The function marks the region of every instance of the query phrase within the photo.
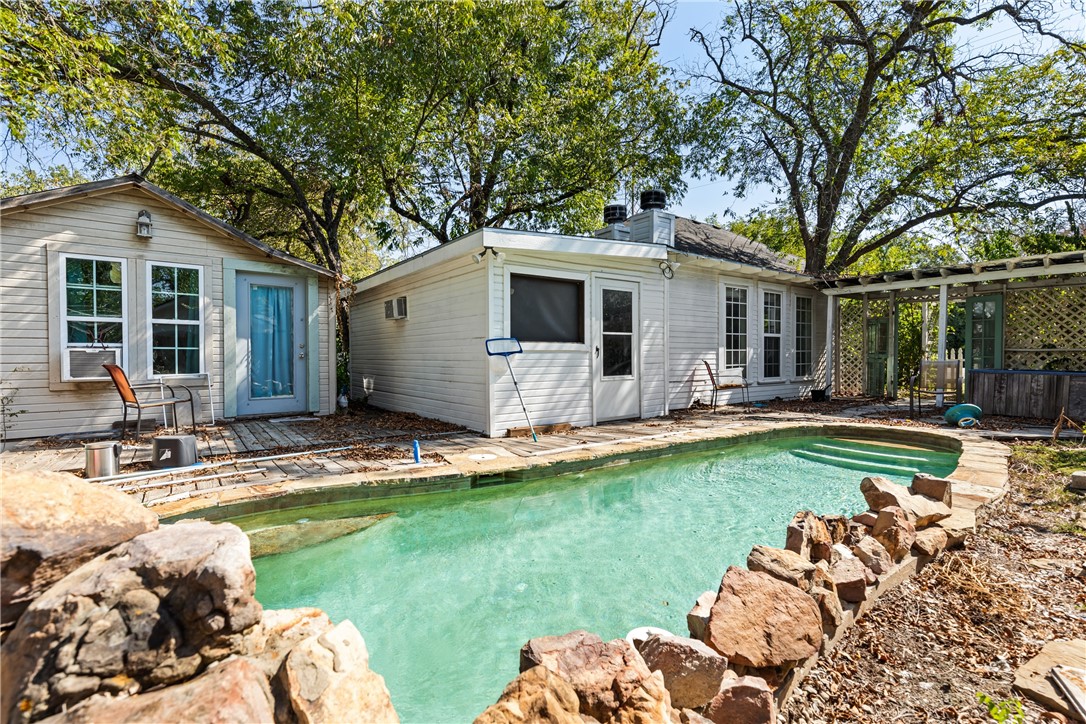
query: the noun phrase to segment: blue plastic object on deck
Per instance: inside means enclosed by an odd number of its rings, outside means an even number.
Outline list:
[[[415,463],[421,463],[421,454],[419,442],[418,440],[413,440],[413,454]]]
[[[972,404],[965,403],[950,407],[944,414],[944,418],[946,422],[952,425],[959,425],[963,418],[973,418],[973,425],[980,419],[982,412],[981,408]]]
[[[962,417],[958,422],[958,426],[961,428],[970,428],[975,426],[979,422],[975,417]]]

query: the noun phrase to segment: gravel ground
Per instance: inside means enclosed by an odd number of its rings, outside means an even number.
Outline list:
[[[994,720],[977,696],[979,692],[1016,710],[1015,695],[1011,689],[1015,671],[1051,640],[1086,637],[1086,497],[1065,490],[1070,469],[1086,469],[1086,447],[1034,445],[1015,445],[1010,494],[988,511],[988,517],[964,548],[945,554],[918,575],[884,596],[828,657],[824,657],[779,716],[779,722],[792,724],[826,722],[988,722]],[[1021,701],[1025,721],[1059,721],[1030,700]]]

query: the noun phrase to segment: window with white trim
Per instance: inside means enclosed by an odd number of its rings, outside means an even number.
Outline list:
[[[509,278],[510,335],[523,342],[584,343],[584,281],[522,274],[511,274]]]
[[[195,267],[151,263],[149,267],[150,305],[149,327],[151,331],[151,375],[197,374],[203,371],[202,336],[202,287],[201,268]]]
[[[742,368],[744,379],[747,375],[748,353],[748,290],[744,287],[725,286],[724,293],[724,356],[722,368],[727,369]]]
[[[118,259],[91,257],[62,256],[64,280],[64,344],[67,348],[78,347],[121,348],[125,340],[124,302],[126,275],[125,263]]]
[[[783,294],[778,292],[767,291],[763,293],[763,327],[762,342],[763,362],[762,379],[776,379],[782,377],[782,341],[783,319]]]
[[[794,373],[796,377],[810,377],[813,370],[813,301],[812,297],[799,296],[795,298],[795,344]]]

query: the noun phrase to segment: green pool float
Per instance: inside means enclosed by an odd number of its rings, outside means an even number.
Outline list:
[[[971,427],[975,425],[981,416],[982,412],[981,408],[975,405],[974,404],[960,404],[950,407],[944,414],[945,421],[950,424],[966,427]]]

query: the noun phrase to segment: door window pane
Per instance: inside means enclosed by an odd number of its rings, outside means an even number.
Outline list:
[[[633,291],[602,288],[601,293],[602,321],[602,375],[606,377],[633,376]]]
[[[808,297],[795,297],[795,376],[800,377],[806,377],[812,375],[813,363],[813,300]]]
[[[602,289],[603,332],[632,332],[632,292],[620,290]]]
[[[584,343],[584,291],[583,282],[514,274],[510,278],[510,331],[512,336],[523,342],[551,342]]]
[[[152,375],[193,374],[202,372],[202,364],[200,323],[201,295],[199,287],[200,274],[198,269],[185,268],[162,265],[151,265],[151,285],[152,353]]]
[[[620,334],[603,334],[603,377],[628,376],[633,375],[632,358],[632,335]]]
[[[293,288],[254,284],[250,288],[250,397],[254,399],[282,396],[294,395],[293,332]]]

